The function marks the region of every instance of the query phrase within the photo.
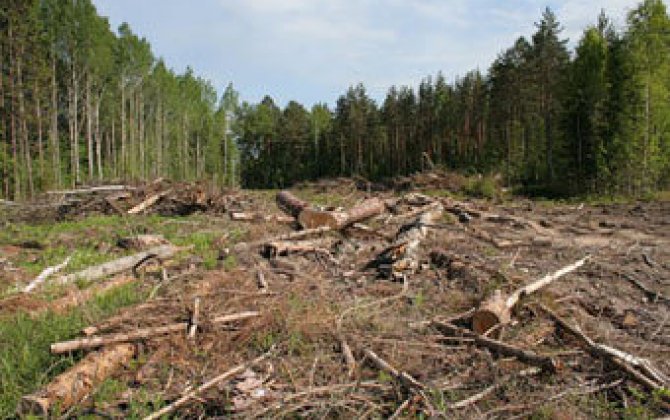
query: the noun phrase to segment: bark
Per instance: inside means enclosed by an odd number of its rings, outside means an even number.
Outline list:
[[[298,215],[298,221],[304,229],[310,229],[323,226],[328,226],[335,230],[339,230],[384,212],[386,208],[384,202],[376,198],[366,200],[362,203],[346,212],[332,211],[322,211],[306,208]]]
[[[102,139],[100,127],[100,107],[101,99],[99,95],[96,99],[95,108],[95,134],[96,154],[96,158],[98,177],[98,181],[102,181],[103,177],[102,151]]]
[[[37,123],[38,145],[39,176],[39,179],[43,186],[45,177],[44,158],[43,130],[42,115],[39,86],[36,78],[34,84],[35,117]]]
[[[126,103],[126,98],[125,87],[122,83],[121,86],[121,143],[120,158],[118,164],[119,169],[120,167],[120,174],[125,177],[126,174],[126,134],[126,109],[125,111]]]
[[[131,361],[135,353],[135,346],[130,344],[119,344],[88,355],[76,365],[57,377],[43,389],[35,394],[25,396],[21,399],[17,412],[22,417],[33,415],[48,418],[51,410],[55,407],[62,412],[67,410],[78,403],[93,391],[95,387]]]
[[[94,178],[94,162],[93,139],[93,108],[91,102],[91,88],[90,73],[87,73],[86,78],[86,91],[85,93],[86,97],[85,101],[86,115],[86,131],[87,147],[88,169],[88,179],[91,180]]]
[[[534,282],[520,288],[508,296],[504,296],[500,291],[496,291],[491,297],[483,302],[473,316],[473,330],[478,334],[483,334],[498,324],[504,325],[510,322],[512,309],[522,297],[533,293],[548,285],[552,282],[577,269],[584,265],[590,257],[588,256],[580,260],[540,279]]]
[[[58,94],[56,78],[57,77],[55,51],[55,46],[52,46],[51,55],[51,104],[50,127],[50,141],[52,165],[53,176],[56,186],[61,187],[60,149],[60,146],[58,136]]]
[[[28,132],[27,119],[25,103],[25,95],[23,78],[22,57],[25,51],[21,48],[19,55],[16,59],[17,71],[17,84],[19,108],[19,118],[21,122],[21,143],[23,152],[25,168],[27,172],[29,192],[29,196],[32,198],[35,193],[32,160]]]
[[[59,277],[58,282],[62,284],[70,283],[79,279],[88,280],[90,281],[121,273],[131,269],[140,262],[152,256],[164,259],[170,258],[182,249],[171,245],[163,245],[149,250],[132,255],[120,258],[97,266],[91,267],[76,273]]]

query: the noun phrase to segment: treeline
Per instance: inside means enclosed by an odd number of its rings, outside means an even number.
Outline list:
[[[646,0],[630,13],[624,31],[618,32],[604,15],[599,16],[596,24],[586,29],[575,50],[571,55],[556,16],[548,8],[543,14],[531,39],[519,38],[512,47],[500,54],[485,75],[476,70],[449,84],[441,74],[424,79],[416,90],[405,86],[390,88],[380,107],[368,95],[363,85],[352,87],[340,97],[334,110],[318,105],[309,110],[292,101],[281,111],[268,96],[258,105],[244,104],[237,112],[236,132],[242,161],[242,178],[244,186],[261,187],[283,186],[301,180],[321,177],[358,175],[373,180],[414,172],[436,166],[472,172],[493,172],[501,174],[509,185],[523,187],[526,191],[556,194],[607,193],[638,195],[669,186],[670,178],[670,22],[662,0]]]
[[[300,181],[323,177],[359,175],[373,181],[437,167],[473,173],[499,173],[508,185],[532,192],[559,194],[603,193],[641,195],[670,185],[670,20],[662,0],[646,0],[629,13],[625,27],[618,32],[603,14],[585,31],[574,52],[569,51],[556,16],[547,8],[530,39],[520,38],[497,58],[485,74],[475,70],[449,83],[441,74],[424,79],[416,89],[407,86],[391,87],[381,105],[374,102],[363,85],[350,87],[332,109],[321,103],[308,109],[293,100],[282,109],[268,96],[258,104],[242,103],[230,84],[220,98],[212,85],[189,70],[179,75],[154,56],[149,42],[133,33],[126,23],[113,32],[107,20],[99,16],[90,0],[0,0],[0,165],[0,197],[12,199],[26,198],[42,190],[102,182],[142,180],[163,177],[178,180],[207,180],[219,186],[282,187]]]
[[[198,77],[189,69],[183,74],[175,74],[162,60],[155,57],[148,42],[134,34],[126,23],[116,33],[112,31],[106,18],[100,18],[90,0],[0,0],[0,196],[12,199],[26,198],[41,190],[112,180],[138,180],[163,176],[183,180],[208,179],[218,184],[235,184],[236,150],[229,135],[229,121],[238,95],[229,88],[220,102],[211,83]]]

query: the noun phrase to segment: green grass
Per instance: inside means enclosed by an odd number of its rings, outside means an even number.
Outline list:
[[[49,348],[50,344],[77,336],[82,328],[110,316],[120,308],[138,303],[145,298],[136,285],[128,285],[99,296],[91,302],[64,315],[48,313],[32,318],[22,312],[0,320],[0,418],[8,418],[13,416],[18,402],[21,396],[35,391],[48,382],[55,376],[73,365],[82,355],[77,353],[66,356],[51,355]]]

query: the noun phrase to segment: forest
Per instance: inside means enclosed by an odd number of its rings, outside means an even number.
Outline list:
[[[276,188],[325,177],[356,176],[375,181],[437,167],[469,174],[495,174],[518,191],[548,195],[613,194],[639,197],[668,188],[670,181],[670,20],[662,0],[645,0],[628,14],[624,28],[617,30],[605,14],[596,17],[571,50],[558,17],[548,8],[542,13],[530,38],[521,37],[495,59],[487,71],[474,70],[449,82],[441,73],[425,77],[417,87],[391,86],[381,104],[371,98],[363,84],[349,87],[333,106],[323,103],[308,107],[291,100],[282,110],[268,94],[260,103],[243,102],[231,83],[222,94],[190,68],[180,75],[152,51],[151,44],[124,23],[115,31],[89,0],[2,0],[0,27],[0,197],[10,200],[27,199],[44,190],[117,181],[132,182],[162,177],[179,181],[203,180],[221,187]]]

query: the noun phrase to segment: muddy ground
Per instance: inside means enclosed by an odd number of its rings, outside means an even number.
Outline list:
[[[484,200],[456,197],[439,190],[393,192],[358,189],[355,183],[339,182],[332,185],[312,185],[293,190],[294,194],[312,203],[347,209],[371,195],[388,201],[388,211],[364,223],[372,230],[349,229],[308,237],[315,250],[269,258],[261,246],[268,239],[296,231],[297,226],[258,219],[247,222],[230,220],[230,212],[258,213],[263,216],[281,214],[274,202],[274,192],[227,192],[227,200],[212,201],[219,211],[200,208],[190,215],[149,219],[145,216],[103,216],[131,220],[132,232],[165,233],[164,226],[178,226],[166,235],[184,245],[203,234],[208,239],[170,261],[142,268],[138,304],[118,309],[108,319],[97,321],[96,334],[102,335],[190,321],[195,297],[199,297],[201,326],[192,340],[181,332],[137,341],[134,360],[113,374],[114,392],[100,384],[65,415],[72,417],[83,415],[101,418],[141,417],[174,401],[197,386],[239,364],[269,352],[268,358],[189,400],[175,412],[178,417],[346,418],[427,417],[462,418],[649,418],[670,414],[668,390],[651,390],[613,360],[591,353],[576,336],[560,326],[541,308],[544,304],[596,342],[646,359],[665,375],[670,375],[670,213],[670,202],[657,202],[597,205],[530,201],[526,199]],[[499,290],[505,294],[589,255],[589,262],[521,301],[513,310],[511,322],[494,333],[501,342],[551,358],[556,369],[542,369],[481,345],[466,333],[443,328],[447,322],[469,330],[471,320],[463,315]],[[35,311],[68,290],[22,295],[12,291],[25,284],[40,270],[23,268],[28,260],[43,268],[51,264],[39,257],[68,236],[61,234],[30,244],[28,233],[18,242],[5,236],[0,247],[0,275],[5,292],[0,311],[4,318]],[[396,278],[385,278],[371,262],[389,245],[401,227],[413,221],[421,208],[438,202],[446,208],[441,219],[427,227],[428,235],[420,245],[418,270]],[[122,229],[112,224],[103,229],[94,226],[85,234],[88,247],[99,247],[102,261],[123,255],[112,235]],[[212,325],[206,320],[243,311],[258,311],[260,316],[225,325]],[[370,350],[402,374],[395,376],[373,362]],[[5,222],[5,228],[18,231],[37,222]],[[347,343],[355,360],[355,370],[347,361],[342,343]],[[267,282],[267,290],[259,289],[259,272]],[[68,209],[68,218],[79,218],[75,207]],[[71,241],[73,249],[82,242],[81,235]],[[74,352],[75,361],[91,351]],[[409,374],[420,386],[406,382]],[[48,352],[49,348],[33,348],[34,352]]]

